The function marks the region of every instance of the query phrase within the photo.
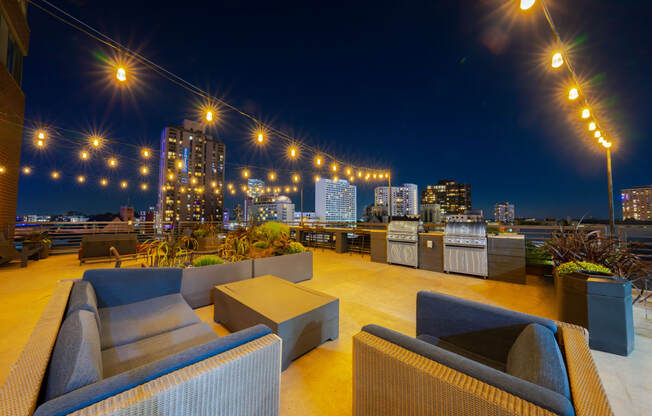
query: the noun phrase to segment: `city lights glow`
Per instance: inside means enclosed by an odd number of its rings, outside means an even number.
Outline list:
[[[577,88],[574,87],[570,89],[569,92],[568,96],[569,100],[574,100],[578,98],[579,97],[579,93]]]
[[[123,67],[119,67],[117,70],[116,74],[116,78],[121,82],[125,82],[126,80],[126,71]]]
[[[551,64],[553,68],[558,68],[562,66],[564,61],[561,53],[558,52],[553,55]]]
[[[32,170],[31,168],[26,166],[22,169],[23,173],[27,175],[31,174]]]
[[[331,170],[334,172],[336,172],[338,169],[338,165],[335,163],[334,162],[331,166]]]
[[[521,0],[520,4],[520,8],[523,10],[527,10],[529,9],[535,4],[535,0]]]
[[[583,119],[587,119],[589,118],[591,114],[589,109],[587,108],[586,108],[582,110],[582,115],[581,115]]]
[[[173,173],[169,173],[168,175],[168,179],[170,180],[174,180],[175,176]]]

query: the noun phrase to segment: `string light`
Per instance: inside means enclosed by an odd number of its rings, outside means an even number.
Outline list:
[[[148,188],[148,184],[146,183],[142,183],[141,185],[141,189],[144,191],[146,191]]]
[[[258,132],[257,137],[257,142],[262,144],[264,140],[264,136],[262,132]]]
[[[334,162],[331,166],[331,170],[334,172],[336,172],[338,168],[338,165],[335,163]]]
[[[600,138],[601,136],[601,132],[599,131],[595,131],[594,136],[596,138]]]
[[[149,173],[149,168],[146,166],[142,166],[144,167],[141,167],[140,171],[142,175],[148,175]]]
[[[212,181],[211,183],[211,187],[215,188],[217,187],[217,183],[216,181]]]
[[[339,181],[339,177],[336,175],[334,176],[333,176],[332,180],[336,182]]]
[[[128,186],[128,182],[126,181],[122,181],[120,184],[120,185],[122,189],[126,189]]]
[[[86,179],[84,176],[81,175],[77,177],[77,182],[82,183],[84,183]]]
[[[177,163],[177,167],[178,169],[182,169],[184,165],[182,160],[179,160]]]
[[[108,166],[112,168],[116,167],[118,162],[117,161],[115,158],[110,158],[108,161]]]
[[[375,179],[377,178],[377,174],[375,172],[373,175],[374,180]]]
[[[151,155],[150,149],[144,148],[141,150],[141,154],[143,158],[148,159]]]
[[[95,136],[94,136],[90,138],[90,142],[91,146],[95,148],[99,148],[101,145],[101,140],[99,137]]]
[[[174,180],[175,176],[173,173],[169,173],[168,175],[168,179],[171,181]]]
[[[577,88],[574,87],[570,89],[569,92],[568,96],[569,100],[574,100],[578,98],[579,97],[579,93]]]
[[[89,157],[89,153],[86,151],[81,151],[80,154],[80,158],[83,160],[88,160]]]
[[[523,10],[527,10],[529,9],[535,4],[535,0],[521,0],[520,4],[520,8]]]
[[[351,168],[347,168],[346,171],[346,173],[347,175],[351,175]]]
[[[295,192],[297,192],[297,188],[298,189],[295,185],[293,188],[294,193]]]
[[[588,126],[589,131],[593,131],[596,130],[596,123],[594,122],[590,122]]]
[[[4,166],[0,166],[0,174],[4,174],[6,172],[6,168]]]
[[[209,110],[207,110],[205,116],[206,121],[208,122],[212,122],[213,120],[213,111]]]
[[[228,189],[233,189],[233,184],[229,183],[227,186]]]
[[[553,68],[558,68],[562,66],[564,61],[561,53],[558,52],[553,55],[551,64]]]
[[[350,182],[353,182],[355,178],[353,177],[355,176],[350,176],[349,179]]]
[[[285,192],[288,193],[290,192],[290,188],[289,187],[285,187]]]
[[[193,179],[192,177],[190,181],[192,185],[197,184],[197,179],[193,177]]]
[[[275,181],[276,179],[276,174],[274,172],[270,172],[268,175],[269,180],[271,181]]]
[[[102,178],[100,181],[100,185],[104,187],[108,185],[108,180],[106,178]]]
[[[292,177],[293,182],[298,183],[300,180],[300,176],[296,174]]]
[[[118,67],[116,73],[116,77],[118,80],[119,81],[123,83],[126,81],[126,72],[125,68],[121,67]]]
[[[246,170],[246,169],[242,171],[242,176],[245,178],[249,178],[250,174],[249,170]]]
[[[385,174],[381,173],[378,175],[379,179],[383,179],[384,175]]]
[[[314,179],[315,181],[316,182],[317,182],[321,179],[319,175],[315,175]]]
[[[26,166],[25,168],[24,166],[22,170],[24,174],[28,175],[32,173],[32,169],[31,168]]]
[[[295,146],[291,146],[289,149],[289,154],[290,158],[291,158],[295,159],[297,157],[298,153],[298,151],[296,147]]]
[[[51,177],[54,179],[58,179],[60,176],[59,172],[58,171],[54,171],[51,173]]]
[[[236,193],[235,189],[231,189],[230,192],[231,194],[235,194]]]
[[[358,171],[357,174],[357,175],[360,179],[363,175],[361,171]]]
[[[315,159],[315,165],[317,166],[321,166],[322,162],[322,160],[321,156],[317,156]]]
[[[587,119],[589,118],[591,114],[589,109],[587,108],[586,108],[582,110],[581,118],[582,117],[583,119]]]

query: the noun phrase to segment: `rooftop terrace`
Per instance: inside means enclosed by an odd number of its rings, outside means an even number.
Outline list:
[[[329,414],[346,415],[352,413],[352,338],[365,324],[374,323],[414,336],[415,332],[416,295],[419,290],[436,291],[544,317],[556,319],[555,294],[552,282],[544,278],[529,276],[527,285],[513,284],[370,262],[369,257],[356,254],[339,254],[326,250],[315,250],[314,255],[314,279],[299,284],[340,298],[340,331],[338,340],[327,342],[294,361],[282,374],[281,415],[316,415]],[[28,268],[20,269],[18,262],[0,268],[0,385],[5,380],[11,364],[16,360],[46,304],[58,279],[80,278],[85,269],[114,267],[112,263],[97,263],[80,266],[75,255],[58,255],[36,262],[31,262]],[[652,407],[652,316],[646,319],[642,306],[634,306],[634,319],[636,334],[636,349],[628,358],[592,350],[593,356],[614,411],[618,415],[645,415]],[[207,307],[196,310],[202,320],[212,323],[212,307]],[[222,326],[213,323],[214,330],[222,335],[228,333]],[[126,261],[122,267],[136,266],[136,261]]]

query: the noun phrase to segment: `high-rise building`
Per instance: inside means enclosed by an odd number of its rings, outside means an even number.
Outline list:
[[[495,204],[494,209],[494,220],[497,222],[507,224],[513,224],[515,216],[515,210],[514,205],[507,202],[501,202]]]
[[[421,204],[420,211],[420,219],[425,223],[441,224],[442,222],[441,206],[438,204]]]
[[[250,209],[254,202],[255,198],[259,197],[265,193],[265,184],[263,180],[251,178],[247,180],[247,185],[244,202],[244,215],[248,222],[252,214]]]
[[[652,185],[647,186],[640,186],[621,190],[622,218],[625,220],[652,221]]]
[[[268,221],[290,222],[294,220],[294,209],[295,207],[290,198],[284,195],[272,194],[264,194],[253,199],[253,202],[249,209],[250,211],[250,216],[258,223]]]
[[[20,160],[25,104],[25,97],[21,88],[22,69],[23,57],[27,55],[29,45],[30,31],[27,23],[26,14],[27,1],[23,0],[15,1],[0,1],[0,115],[0,181],[0,234],[12,239],[16,215],[16,208],[20,168]]]
[[[320,221],[331,222],[356,222],[357,208],[356,201],[357,195],[355,186],[344,180],[318,179],[315,184],[315,209],[316,215]]]
[[[410,215],[415,216],[419,214],[418,203],[418,187],[414,184],[404,184],[401,186],[391,186],[392,199],[391,197],[392,208],[391,212],[392,216],[406,216]],[[375,187],[375,206],[384,206],[389,212],[389,186]]]
[[[158,208],[164,221],[202,221],[206,220],[221,221],[223,212],[223,186],[224,180],[225,144],[215,139],[205,133],[205,126],[201,123],[184,119],[182,126],[169,126],[163,129],[160,148],[159,189]]]
[[[442,216],[449,215],[457,215],[462,214],[467,210],[471,209],[471,184],[462,184],[452,180],[439,180],[436,185],[428,185],[421,193],[421,204],[439,204],[442,212]]]

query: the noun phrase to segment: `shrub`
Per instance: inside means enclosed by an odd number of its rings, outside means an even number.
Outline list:
[[[283,237],[288,237],[290,233],[289,227],[286,225],[278,222],[270,221],[256,227],[256,232],[258,240],[273,241],[279,240]]]
[[[557,274],[566,274],[571,273],[575,271],[583,271],[596,272],[607,273],[611,274],[613,272],[606,267],[593,263],[579,261],[581,262],[568,262],[560,264],[557,268]]]
[[[207,231],[202,229],[198,229],[194,231],[193,232],[193,236],[196,238],[203,238],[207,236]]]
[[[253,242],[252,247],[260,249],[265,249],[269,246],[268,245],[266,241],[258,241],[254,243]]]
[[[301,253],[305,251],[306,250],[304,246],[300,243],[298,242],[290,242],[287,249],[286,254],[292,254]]]
[[[217,256],[211,255],[206,255],[199,257],[193,261],[192,266],[197,267],[212,265],[225,263],[223,259]]]

